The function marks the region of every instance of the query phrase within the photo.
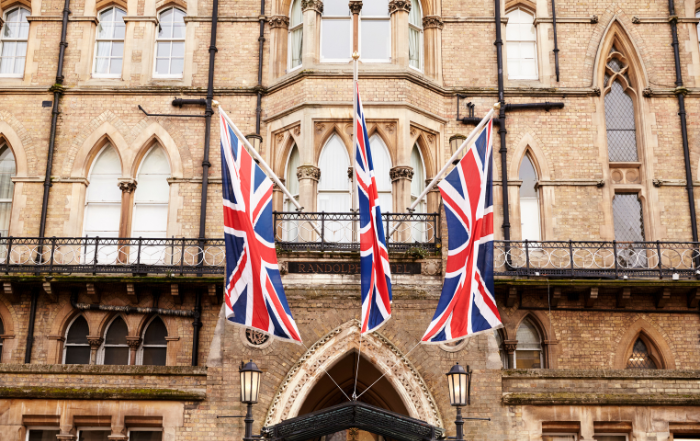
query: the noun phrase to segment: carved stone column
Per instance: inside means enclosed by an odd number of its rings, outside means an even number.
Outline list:
[[[281,15],[271,16],[268,22],[270,26],[270,50],[271,54],[270,61],[270,71],[273,79],[284,75],[289,62],[287,58],[288,52],[288,35],[289,17]]]
[[[135,365],[136,353],[141,343],[141,338],[137,336],[126,336],[127,343],[129,347],[129,365]]]
[[[321,16],[323,12],[323,2],[320,0],[302,0],[303,22],[304,20],[303,30],[302,67],[310,66],[319,62],[319,52],[320,48],[318,43],[320,40],[320,30]]]
[[[133,210],[134,194],[138,183],[132,179],[123,179],[117,184],[122,192],[119,237],[129,237],[131,234],[131,222]]]
[[[516,340],[504,340],[503,344],[507,353],[508,363],[508,368],[515,369],[515,365],[514,354],[516,350],[518,341]]]
[[[444,24],[440,16],[427,16],[423,18],[424,38],[424,71],[426,75],[440,82],[442,81],[441,56],[441,34]]]
[[[304,207],[304,211],[311,212],[318,210],[316,202],[317,198],[318,182],[321,176],[321,169],[312,165],[302,165],[297,168],[297,177],[299,181],[299,204]],[[301,240],[313,240],[315,237],[312,225],[299,225],[299,235]]]
[[[406,68],[409,64],[409,15],[411,8],[411,0],[391,0],[389,3],[389,12],[391,15],[392,37],[392,62]]]
[[[413,168],[409,166],[396,166],[390,169],[390,176],[392,183],[392,195],[394,211],[398,213],[404,213],[411,203],[411,184],[414,173]],[[407,225],[405,228],[400,227],[396,234],[400,236],[393,239],[400,242],[410,239],[412,227]]]
[[[353,52],[359,52],[359,15],[361,11],[363,5],[361,0],[350,0],[348,5],[353,17]]]
[[[96,362],[97,352],[101,345],[103,341],[102,337],[96,336],[88,336],[87,339],[91,349],[90,356],[90,364],[95,366]]]

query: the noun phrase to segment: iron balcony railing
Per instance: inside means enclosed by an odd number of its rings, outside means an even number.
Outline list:
[[[513,277],[536,276],[571,278],[615,278],[624,279],[657,278],[669,278],[676,279],[700,276],[700,242],[630,242],[608,241],[494,241],[494,272],[496,276],[509,276]]]
[[[292,212],[274,212],[275,237],[278,248],[285,251],[360,251],[359,228],[360,213]],[[439,233],[440,223],[440,215],[436,213],[429,214],[415,213],[409,214],[383,213],[382,220],[387,245],[389,252],[406,252],[413,248],[420,248],[430,253],[437,252],[441,242]]]

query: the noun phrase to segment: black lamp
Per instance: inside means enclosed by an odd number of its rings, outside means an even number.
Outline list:
[[[461,413],[461,407],[470,404],[470,396],[471,372],[468,365],[466,368],[456,363],[446,375],[448,380],[448,385],[450,404],[456,408],[456,418],[455,422],[456,428],[456,435],[455,440],[459,441],[463,440],[463,430],[464,420]]]
[[[244,420],[245,424],[245,434],[243,440],[247,441],[259,438],[259,436],[253,436],[252,429],[254,421],[252,411],[252,405],[258,401],[261,374],[262,372],[251,359],[246,365],[241,362],[240,372],[241,402],[247,405],[247,412]]]

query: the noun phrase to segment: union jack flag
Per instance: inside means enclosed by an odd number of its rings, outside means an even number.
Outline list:
[[[356,85],[357,112],[356,117],[356,156],[355,167],[360,218],[361,276],[361,298],[362,302],[361,327],[361,334],[374,331],[383,325],[391,317],[391,306],[392,296],[390,268],[386,243],[378,197],[377,186],[367,130],[359,92],[359,86]]]
[[[493,242],[492,155],[492,120],[490,120],[475,142],[468,150],[463,158],[439,185],[445,209],[449,240],[449,247],[444,284],[436,312],[422,340],[427,343],[441,343],[458,340],[468,336],[498,328],[502,326],[494,295],[493,266]]]
[[[222,169],[224,225],[226,256],[226,271],[225,292],[226,316],[228,320],[288,341],[301,342],[300,336],[286,299],[281,280],[276,254],[272,221],[272,200],[273,184],[244,148],[243,143],[236,134],[237,130],[223,110],[219,107]]]

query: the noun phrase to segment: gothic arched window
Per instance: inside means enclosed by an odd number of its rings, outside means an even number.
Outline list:
[[[538,71],[536,53],[536,36],[534,24],[534,15],[525,9],[520,8],[516,8],[507,13],[508,21],[506,28],[506,45],[508,76],[509,79],[513,79],[538,80]]]
[[[106,331],[102,348],[98,364],[111,365],[129,365],[129,348],[127,340],[128,330],[126,323],[120,316],[116,316],[108,326]]]
[[[118,186],[118,180],[121,175],[121,163],[116,151],[111,145],[107,144],[98,155],[89,174],[89,185],[87,189],[84,223],[84,236],[95,237],[117,237],[119,232],[121,201],[121,192]]]
[[[370,146],[378,193],[381,210],[382,213],[389,213],[393,211],[392,190],[392,186],[390,174],[391,164],[391,158],[388,150],[384,142],[381,137],[375,134],[370,139]]]
[[[93,71],[93,75],[97,77],[106,77],[117,78],[121,76],[123,60],[125,32],[125,26],[124,17],[127,12],[115,6],[99,12],[99,21],[97,29],[95,56]]]
[[[63,358],[63,364],[90,364],[91,349],[88,340],[89,328],[86,320],[82,315],[78,315],[70,324],[66,333]]]
[[[16,166],[14,156],[8,145],[0,145],[0,236],[5,237],[9,236],[9,230],[11,215],[14,190],[14,185],[12,179],[16,173]]]
[[[154,147],[146,155],[139,169],[137,176],[137,185],[134,196],[134,206],[132,226],[132,237],[155,238],[166,238],[167,228],[169,195],[170,191],[168,180],[171,174],[168,158],[163,149],[159,147]]]
[[[521,232],[522,240],[541,241],[541,228],[539,198],[539,192],[536,186],[538,179],[536,170],[528,154],[526,154],[522,160],[519,172],[519,178],[522,182],[520,189],[520,204]]]
[[[139,353],[137,356],[138,364],[146,365],[166,366],[167,344],[167,329],[164,323],[160,317],[156,316],[147,326],[142,338],[143,340]]]
[[[300,158],[299,150],[295,144],[292,148],[287,162],[285,183],[287,188],[293,197],[298,201],[299,193],[299,181],[297,175],[297,170],[300,164],[301,159]],[[289,200],[285,194],[285,198],[284,211],[296,211],[296,206]]]
[[[517,332],[517,345],[515,353],[515,369],[530,369],[543,368],[543,360],[542,339],[540,334],[534,324],[525,318],[520,325]]]
[[[604,79],[606,91],[604,99],[606,128],[609,162],[637,162],[639,158],[636,137],[635,114],[633,99],[627,91],[632,86],[628,72],[629,68],[623,55],[613,46],[607,60]]]
[[[24,73],[25,61],[26,57],[29,29],[29,23],[27,18],[30,14],[29,10],[21,7],[17,7],[9,10],[4,15],[4,23],[0,28],[0,77],[22,77]]]
[[[347,151],[343,142],[339,136],[335,134],[329,138],[320,156],[319,165],[321,173],[318,188],[317,211],[334,212],[348,212],[351,206],[350,195],[350,189],[348,177],[348,169],[350,166],[350,160]]]
[[[634,344],[631,355],[628,360],[626,368],[629,369],[659,369],[651,356],[649,349],[645,343],[641,338],[638,338]]]
[[[160,13],[159,18],[158,31],[156,45],[156,53],[154,69],[154,76],[160,78],[182,78],[184,70],[185,42],[185,12],[176,8],[170,8]]]
[[[288,70],[291,70],[301,66],[302,62],[303,34],[303,14],[301,4],[303,0],[295,0],[292,4],[290,10],[288,52]]]

